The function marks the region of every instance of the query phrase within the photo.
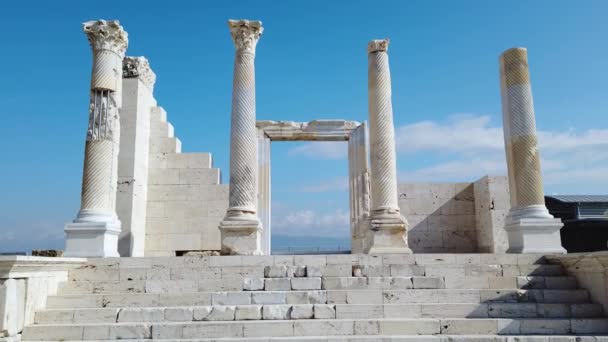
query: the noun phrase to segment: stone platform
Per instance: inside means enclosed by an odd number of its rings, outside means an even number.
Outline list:
[[[593,303],[587,290],[579,287],[576,278],[566,275],[562,266],[550,263],[540,255],[457,254],[416,254],[408,255],[229,256],[89,259],[87,263],[69,271],[69,280],[60,287],[57,295],[48,297],[46,309],[36,312],[34,323],[23,329],[23,341],[143,340],[186,341],[504,341],[540,341],[544,342],[581,341],[608,341],[608,323],[601,305]]]

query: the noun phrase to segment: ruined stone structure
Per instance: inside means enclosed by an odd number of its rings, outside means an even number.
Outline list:
[[[33,341],[86,341],[145,340],[174,341],[296,341],[563,342],[608,341],[608,285],[606,252],[563,256],[559,240],[560,221],[548,216],[545,209],[525,48],[507,50],[500,59],[508,177],[486,176],[472,183],[398,184],[387,50],[388,40],[373,40],[368,45],[369,121],[317,120],[309,122],[255,121],[254,49],[262,31],[261,22],[242,20],[228,22],[236,49],[232,111],[230,184],[220,184],[220,174],[209,153],[184,153],[165,112],[153,96],[155,75],[145,57],[124,57],[128,36],[116,20],[86,22],[84,27],[94,52],[89,129],[87,133],[81,209],[76,220],[66,226],[66,254],[91,258],[0,257],[0,342]],[[348,141],[348,153],[352,255],[270,255],[271,213],[270,142],[293,141]],[[180,256],[189,251],[221,251],[224,256]]]
[[[388,51],[388,40],[373,40],[368,43],[368,65],[369,121],[364,123],[342,120],[315,120],[305,123],[285,121],[256,121],[254,60],[256,48],[263,31],[261,21],[230,20],[229,28],[235,49],[231,129],[230,184],[220,184],[220,170],[213,167],[210,153],[181,153],[181,141],[176,137],[164,109],[158,106],[153,94],[155,75],[145,57],[123,57],[126,49],[126,33],[116,22],[89,22],[84,27],[94,49],[91,116],[83,177],[83,207],[77,220],[66,227],[68,256],[125,256],[175,256],[191,251],[220,251],[225,254],[256,255],[271,255],[271,141],[348,141],[348,151],[352,253],[511,252],[563,252],[559,240],[560,222],[549,215],[544,206],[542,186],[525,50],[519,49],[508,50],[500,59],[506,149],[509,177],[485,177],[473,183],[398,184]],[[105,229],[82,229],[91,225],[91,217],[101,218]],[[96,138],[112,148],[95,150]],[[114,71],[119,56],[122,61],[119,74]],[[106,107],[105,97],[112,99]]]

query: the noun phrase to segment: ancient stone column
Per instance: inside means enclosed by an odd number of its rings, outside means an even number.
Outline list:
[[[391,82],[387,50],[389,42],[388,40],[371,40],[368,45],[368,97],[370,132],[371,200],[370,229],[368,242],[365,249],[370,253],[411,253],[407,240],[407,220],[401,215],[398,202],[395,138],[391,94]]]
[[[66,238],[66,246],[65,255],[75,257],[109,257],[118,256],[117,249],[118,236],[121,230],[121,224],[115,212],[118,156],[120,134],[119,111],[122,98],[122,63],[128,43],[127,34],[117,21],[98,20],[83,23],[83,29],[93,50],[93,60],[89,112],[89,121],[86,138],[81,203],[81,208],[76,219],[65,226]]]
[[[545,205],[539,152],[537,140],[536,128],[526,49],[522,48],[513,48],[504,52],[500,58],[500,71],[503,117],[505,143],[511,201],[511,208],[506,219],[505,227],[509,240],[509,253],[566,253],[561,245],[560,230],[563,225],[560,219],[555,219],[548,211]]]
[[[256,45],[263,31],[261,21],[237,20],[229,20],[229,26],[236,49],[234,68],[231,121],[229,205],[225,218],[220,224],[221,236],[221,250],[223,254],[256,255],[262,254],[261,247],[261,224],[257,214],[257,167],[258,143],[257,138],[255,95],[255,73],[254,62]]]

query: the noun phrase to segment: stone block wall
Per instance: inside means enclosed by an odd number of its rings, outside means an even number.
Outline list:
[[[399,207],[409,223],[408,239],[410,248],[416,253],[457,252],[475,252],[477,248],[477,239],[475,215],[475,203],[473,187],[473,183],[413,183],[399,185]]]
[[[594,302],[601,304],[604,312],[608,312],[608,252],[602,251],[603,252],[581,253],[574,253],[555,255],[548,255],[547,258],[551,263],[561,264],[569,275],[575,276],[580,286],[588,290]]]
[[[212,167],[212,158],[210,153],[181,153],[181,141],[174,136],[173,126],[167,120],[166,112],[160,106],[152,109],[150,123],[151,130],[150,145],[146,226],[146,256],[172,256],[181,251],[202,250],[220,250],[220,232],[218,226],[225,213],[228,203],[228,184],[220,184],[220,170]]]
[[[121,256],[144,256],[145,242],[145,227],[146,215],[150,129],[150,117],[151,109],[156,107],[156,101],[153,96],[152,91],[140,78],[123,78],[123,101],[120,113],[120,124],[121,128],[120,147],[118,159],[118,177],[116,207],[117,214],[121,222],[122,230],[119,240],[118,251]]]
[[[508,248],[508,239],[506,231],[504,230],[505,220],[510,208],[510,202],[508,180],[506,176],[485,176],[474,183],[475,211],[475,217],[477,229],[478,252],[489,253],[505,253]]]

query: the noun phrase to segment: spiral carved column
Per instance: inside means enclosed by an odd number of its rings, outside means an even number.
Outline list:
[[[229,207],[225,217],[220,224],[222,247],[222,254],[255,255],[262,254],[261,245],[261,224],[257,214],[257,176],[258,161],[255,92],[255,71],[254,62],[256,45],[263,31],[262,23],[258,21],[240,20],[229,20],[229,26],[236,49],[234,68],[231,121]]]
[[[93,62],[89,111],[89,122],[86,136],[81,203],[81,207],[76,219],[66,226],[66,256],[91,257],[103,257],[118,256],[117,247],[117,239],[122,227],[115,211],[117,180],[117,169],[120,134],[119,111],[122,99],[122,63],[128,43],[128,36],[118,21],[97,20],[83,23],[83,28],[93,51]]]
[[[507,217],[505,226],[509,239],[509,253],[566,253],[561,244],[559,231],[563,225],[559,219],[555,219],[548,211],[545,205],[539,152],[537,140],[535,116],[528,67],[527,52],[526,48],[513,48],[504,52],[500,58],[500,70],[503,119],[505,143],[511,201],[511,208]]]
[[[371,40],[368,45],[368,93],[370,133],[371,199],[370,230],[366,249],[367,253],[411,253],[407,240],[407,220],[401,215],[398,203],[395,133],[393,119],[390,70],[387,51],[389,40]]]

